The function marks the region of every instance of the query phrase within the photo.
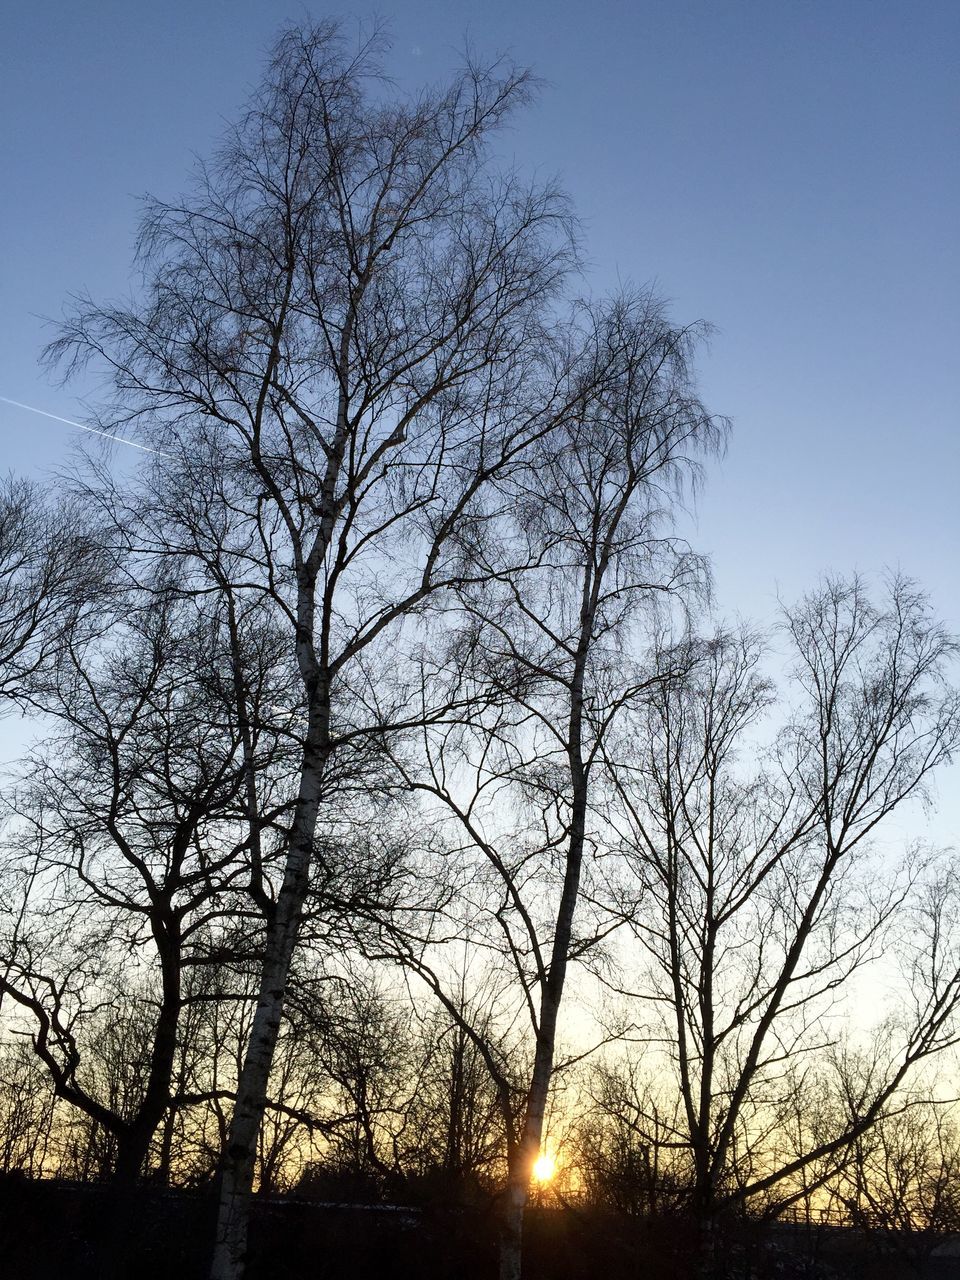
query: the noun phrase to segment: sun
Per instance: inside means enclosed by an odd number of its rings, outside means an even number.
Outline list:
[[[534,1163],[533,1168],[533,1176],[536,1181],[542,1183],[550,1181],[554,1176],[556,1172],[556,1162],[549,1154],[541,1154]]]

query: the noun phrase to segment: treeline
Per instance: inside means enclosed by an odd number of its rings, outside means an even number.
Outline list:
[[[470,64],[446,87],[398,100],[379,75],[380,37],[353,51],[333,26],[285,31],[249,109],[181,199],[148,204],[141,233],[142,292],[128,307],[79,300],[49,354],[68,370],[94,359],[113,379],[100,428],[134,435],[147,451],[135,474],[90,456],[56,498],[11,480],[0,499],[0,696],[40,717],[40,738],[4,785],[2,1167],[41,1176],[200,1185],[216,1179],[220,1208],[212,1276],[242,1275],[249,1191],[302,1189],[322,1198],[491,1200],[498,1206],[502,1280],[519,1277],[523,1213],[540,1153],[555,1144],[561,1195],[640,1213],[684,1212],[708,1226],[725,1215],[840,1204],[849,1215],[905,1211],[924,1224],[947,1212],[955,1146],[935,1079],[956,1039],[960,976],[957,873],[948,856],[900,838],[903,807],[924,799],[960,737],[955,643],[911,582],[829,578],[784,611],[770,634],[717,619],[706,564],[677,534],[672,516],[727,432],[697,394],[692,364],[704,327],[676,325],[649,291],[583,301],[576,230],[562,194],[493,165],[488,137],[531,92],[525,72]]]
[[[505,1139],[488,1071],[461,1028],[433,1010],[422,1016],[396,990],[390,995],[363,979],[344,984],[309,1028],[297,1018],[283,1034],[258,1147],[257,1185],[261,1195],[293,1195],[328,1204],[400,1204],[437,1209],[468,1208],[487,1215],[494,1209],[505,1172]],[[645,1055],[629,1052],[563,1072],[548,1147],[557,1169],[535,1192],[536,1203],[676,1222],[689,1218],[697,1180],[688,1145],[681,1143],[680,1101],[664,1072],[650,1078]],[[951,1110],[927,1101],[918,1090],[812,1177],[779,1177],[777,1190],[718,1221],[777,1219],[860,1227],[919,1257],[960,1228],[960,1139]],[[175,1093],[146,1155],[139,1179],[145,1186],[207,1190],[215,1186],[250,1008],[192,1018],[174,1070]],[[0,1048],[0,1176],[111,1184],[118,1168],[117,1133],[57,1095],[28,1038],[20,1035]],[[83,1050],[83,1078],[92,1094],[122,1117],[134,1114],[141,1101],[153,1023],[148,993],[129,992],[90,1017],[90,1040]],[[803,1149],[782,1119],[783,1131],[757,1142],[753,1158],[788,1160]],[[810,1125],[811,1093],[797,1089],[792,1101],[797,1132]],[[820,1079],[817,1103],[840,1111],[847,1104]]]

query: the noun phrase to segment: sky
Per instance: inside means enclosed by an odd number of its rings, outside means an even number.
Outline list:
[[[395,40],[388,67],[402,90],[445,78],[467,43],[484,58],[506,53],[545,81],[537,102],[498,144],[504,157],[565,185],[583,222],[591,292],[653,282],[679,321],[708,320],[716,332],[700,363],[701,391],[709,407],[734,422],[727,456],[709,469],[704,492],[681,526],[696,548],[712,557],[719,609],[769,622],[779,596],[792,601],[826,572],[901,570],[921,580],[950,625],[960,630],[957,478],[960,473],[960,254],[956,215],[960,205],[960,4],[952,0],[491,0],[381,0],[377,9],[336,10],[275,0],[37,1],[7,8],[0,59],[0,166],[6,198],[0,203],[0,395],[70,418],[82,417],[89,382],[61,387],[38,368],[38,355],[71,291],[88,290],[99,299],[123,296],[136,282],[130,267],[140,195],[175,196],[196,156],[206,154],[258,79],[267,47],[282,22],[342,14],[351,30],[374,14],[386,20]],[[0,402],[0,468],[43,477],[68,458],[77,430]]]

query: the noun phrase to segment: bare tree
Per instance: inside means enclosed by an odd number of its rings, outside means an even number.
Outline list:
[[[680,1098],[667,1085],[644,1077],[642,1066],[629,1060],[597,1063],[586,1077],[584,1096],[572,1126],[571,1161],[580,1179],[582,1197],[591,1207],[608,1208],[634,1215],[650,1217],[682,1211],[689,1195],[690,1169],[686,1146],[678,1138]]]
[[[23,697],[30,683],[78,623],[78,615],[94,584],[102,591],[104,583],[97,573],[99,561],[95,545],[84,532],[76,509],[67,502],[48,501],[36,484],[10,477],[0,483],[0,711],[7,700]]]
[[[207,962],[205,944],[213,923],[247,908],[243,891],[250,874],[249,832],[244,820],[242,743],[237,721],[212,672],[231,656],[218,626],[162,582],[156,588],[123,593],[121,614],[96,646],[65,641],[64,651],[38,699],[58,726],[49,742],[34,752],[16,799],[17,822],[5,870],[19,882],[23,906],[4,941],[6,966],[1,988],[31,1019],[34,1049],[50,1075],[56,1093],[112,1136],[117,1181],[130,1183],[139,1176],[155,1132],[171,1103],[171,1083],[184,997],[184,970]],[[104,1033],[88,1026],[97,1009],[112,1008],[115,1025],[146,1000],[153,1008],[140,1046],[129,1035],[124,1042],[142,1066],[121,1097],[103,1091],[87,1060],[93,1035],[103,1060]],[[276,742],[262,737],[251,741],[261,779],[262,821],[269,819],[270,797],[266,782],[275,763]],[[244,676],[259,698],[268,698],[273,668],[254,670],[248,660]],[[273,801],[274,823],[290,799],[279,787]],[[126,950],[128,977],[115,973]]]
[[[53,1091],[27,1040],[21,1037],[5,1040],[0,1046],[0,1174],[21,1173],[28,1177],[35,1178],[48,1174],[55,1165],[54,1144],[55,1117]]]
[[[159,1176],[187,1185],[204,1185],[213,1182],[226,1142],[229,1120],[256,998],[256,955],[260,934],[250,930],[250,922],[239,917],[209,938],[202,946],[211,963],[192,966],[185,973],[178,1053],[171,1084],[171,1103],[157,1145],[156,1162]]]
[[[604,748],[623,708],[650,681],[659,681],[631,647],[636,622],[662,598],[673,602],[702,582],[702,564],[663,530],[678,483],[691,475],[699,456],[722,438],[722,424],[711,418],[693,391],[690,359],[701,330],[676,329],[652,294],[636,294],[591,310],[568,340],[575,353],[565,364],[570,408],[534,456],[534,465],[503,488],[508,502],[496,536],[478,556],[483,586],[460,591],[467,619],[450,660],[471,688],[470,713],[455,725],[426,725],[420,758],[397,758],[408,787],[427,798],[437,821],[448,823],[450,848],[472,868],[465,886],[464,918],[475,943],[504,958],[516,1013],[528,1021],[531,1050],[529,1072],[506,1063],[449,998],[428,935],[398,943],[399,958],[420,972],[453,1017],[469,1028],[498,1087],[507,1139],[508,1177],[501,1204],[501,1278],[515,1280],[520,1275],[523,1213],[540,1147],[556,1054],[560,1007],[569,965],[584,960],[611,926],[583,916],[583,898],[591,898],[596,851],[604,845],[596,799],[604,766]]]
[[[451,1020],[441,1008],[424,1020],[413,1121],[415,1140],[411,1145],[420,1178],[446,1199],[459,1203],[488,1199],[489,1193],[501,1183],[506,1155],[506,1137],[495,1087],[480,1052],[461,1022]],[[486,1041],[495,1042],[495,1030],[485,1027],[481,1017],[477,1024]],[[468,995],[463,986],[457,996],[466,1014]]]
[[[403,990],[389,990],[382,979],[396,979],[396,973],[364,974],[359,957],[352,957],[348,981],[326,980],[326,999],[307,999],[298,987],[291,991],[292,1036],[308,1050],[305,1067],[326,1099],[323,1110],[315,1113],[315,1127],[322,1135],[322,1152],[304,1175],[304,1184],[325,1197],[408,1197],[461,1204],[486,1198],[499,1179],[505,1159],[505,1138],[496,1093],[482,1058],[463,1027],[434,1006],[424,1014],[411,1006]],[[465,1015],[469,999],[465,990],[461,992]]]
[[[870,1235],[884,1254],[895,1253],[921,1275],[924,1262],[937,1245],[960,1229],[960,1203],[957,1192],[960,1155],[955,1124],[948,1108],[929,1103],[917,1105],[884,1118],[870,1130],[858,1136],[841,1174],[828,1185],[845,1217]]]
[[[934,769],[948,761],[960,735],[960,702],[946,680],[957,648],[913,585],[896,579],[882,604],[872,603],[862,581],[829,581],[784,616],[783,633],[792,645],[793,692],[787,695],[787,721],[766,754],[760,729],[775,703],[773,688],[763,672],[765,649],[756,635],[727,633],[685,646],[691,669],[687,678],[650,689],[634,730],[611,763],[632,883],[621,904],[649,965],[645,995],[662,1014],[661,1031],[683,1105],[674,1138],[690,1150],[693,1208],[708,1226],[721,1210],[761,1200],[787,1204],[830,1176],[850,1144],[893,1106],[916,1065],[955,1041],[960,967],[950,905],[955,891],[940,878],[920,894],[927,874],[916,858],[899,878],[885,871],[871,844],[901,804],[924,795]],[[888,1036],[875,1039],[876,1061],[859,1088],[848,1088],[842,1108],[800,1108],[820,1118],[796,1130],[797,1091],[812,1087],[826,1051],[836,1041],[835,1004],[860,969],[898,950],[908,968],[908,1007]]]
[[[552,396],[538,361],[548,309],[571,259],[567,210],[557,193],[490,172],[484,141],[530,93],[530,77],[507,67],[467,67],[448,87],[399,102],[383,97],[376,36],[352,54],[333,25],[285,31],[249,110],[184,200],[150,206],[141,239],[146,281],[142,304],[122,311],[82,301],[52,353],[68,360],[105,359],[115,375],[119,408],[168,458],[166,546],[204,560],[176,500],[212,467],[226,478],[239,588],[271,599],[301,676],[302,755],[283,883],[269,909],[261,988],[223,1166],[221,1214],[213,1272],[217,1280],[240,1276],[245,1250],[246,1210],[264,1101],[329,773],[363,735],[406,720],[405,709],[389,688],[402,619],[413,620],[430,596],[473,573],[469,549],[485,518],[485,492],[543,430]]]

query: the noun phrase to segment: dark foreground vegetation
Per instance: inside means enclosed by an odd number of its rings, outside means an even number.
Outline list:
[[[952,1237],[891,1237],[820,1220],[770,1224],[742,1219],[717,1228],[710,1267],[704,1268],[695,1224],[684,1217],[645,1218],[568,1206],[528,1208],[524,1230],[524,1274],[532,1280],[677,1280],[697,1276],[719,1280],[952,1280],[960,1275],[960,1249],[951,1248]],[[215,1199],[211,1194],[141,1188],[121,1195],[108,1186],[6,1179],[0,1185],[0,1241],[6,1276],[34,1280],[203,1280],[214,1233]],[[247,1273],[251,1280],[387,1280],[482,1280],[496,1268],[497,1226],[493,1212],[472,1208],[318,1203],[293,1196],[254,1199]]]

